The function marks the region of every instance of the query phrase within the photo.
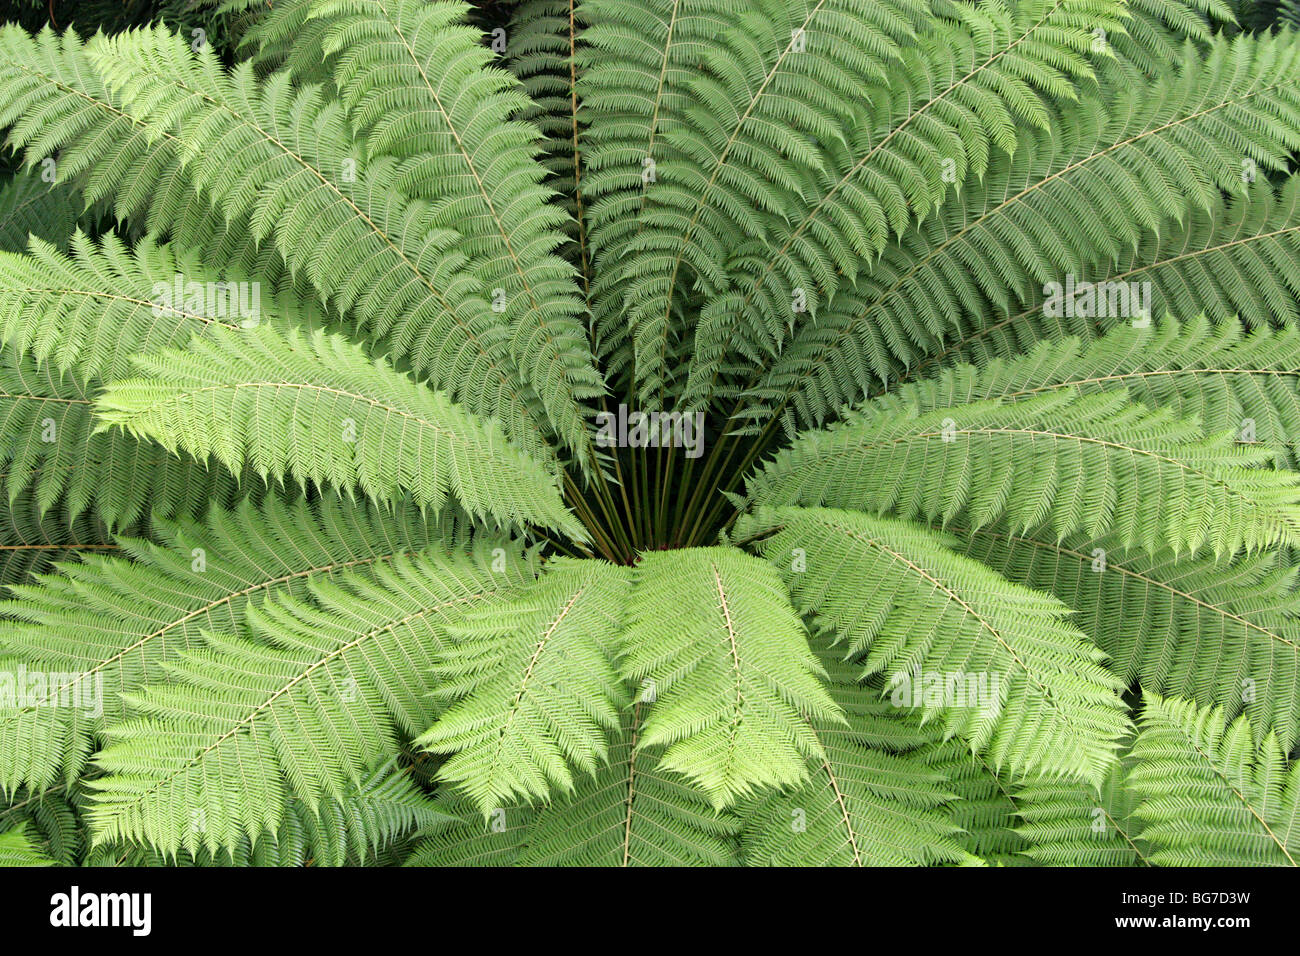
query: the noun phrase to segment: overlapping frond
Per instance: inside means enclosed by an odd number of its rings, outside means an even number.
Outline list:
[[[48,508],[42,508],[30,488],[8,503],[0,516],[0,584],[7,594],[9,585],[29,583],[34,576],[51,570],[57,562],[70,559],[80,553],[113,552],[118,548],[107,526],[89,511],[83,511],[77,518],[71,518],[61,501]]]
[[[121,98],[109,91],[87,56],[83,41],[71,29],[60,36],[47,29],[34,37],[14,25],[0,26],[0,125],[9,129],[7,145],[23,151],[27,168],[54,171],[56,183],[80,188],[85,204],[109,203],[118,218],[141,217],[152,231],[161,231],[193,198],[192,182],[181,168],[174,129],[155,133],[125,112]]]
[[[1146,693],[1133,756],[1134,764],[1125,783],[1140,801],[1133,813],[1143,824],[1142,837],[1154,847],[1149,860],[1158,865],[1187,866],[1297,866],[1300,849],[1300,764],[1289,762],[1272,734],[1256,747],[1249,721],[1244,715],[1229,724],[1219,708],[1197,708],[1193,703]]]
[[[397,162],[390,157],[364,162],[339,103],[326,100],[319,86],[295,87],[288,74],[276,73],[259,84],[249,63],[227,74],[210,49],[194,54],[183,40],[158,29],[91,41],[84,57],[105,81],[148,143],[169,144],[186,175],[182,193],[191,204],[196,194],[217,213],[234,222],[244,218],[255,241],[270,236],[287,263],[343,311],[352,312],[362,331],[476,412],[499,415],[510,435],[538,454],[546,448],[546,414],[509,356],[508,329],[489,305],[491,290],[482,289],[455,246],[459,235],[430,203],[411,199],[391,187]],[[99,135],[109,121],[95,113],[84,136],[94,157],[104,154]],[[585,440],[584,434],[563,436],[570,442]],[[56,123],[48,135],[64,134]]]
[[[1100,264],[1139,246],[1152,231],[1163,231],[1198,207],[1208,211],[1222,207],[1222,193],[1243,194],[1254,174],[1286,167],[1288,154],[1300,144],[1300,39],[1287,33],[1271,39],[1216,39],[1205,56],[1188,56],[1176,72],[1148,81],[1131,70],[1105,80],[1098,96],[1086,96],[1055,119],[1050,131],[1022,131],[1016,153],[901,239],[852,290],[846,290],[811,320],[805,317],[790,343],[745,397],[737,428],[753,427],[790,412],[800,422],[823,421],[841,405],[857,400],[875,381],[897,379],[900,370],[942,349],[947,338],[980,328],[992,312],[1008,313],[1042,299],[1047,282],[1102,281],[1115,271]],[[1121,319],[1149,321],[1143,290],[1122,283],[1126,301],[1106,304]],[[1217,305],[1214,289],[1193,281],[1191,290],[1176,293],[1172,304],[1192,303],[1191,316]],[[760,345],[739,337],[738,354],[760,354]],[[1284,199],[1279,220],[1291,215]],[[1265,242],[1260,253],[1276,256]],[[1174,288],[1179,270],[1167,282]]]
[[[410,858],[412,865],[633,866],[731,865],[735,860],[736,817],[728,812],[718,814],[705,798],[677,775],[656,768],[662,749],[638,747],[639,727],[648,704],[641,700],[624,711],[619,732],[609,749],[609,759],[592,774],[579,777],[571,794],[558,796],[541,807],[500,808],[487,819],[465,797],[443,797],[438,804],[458,816],[457,822],[436,825]]]
[[[1098,31],[1119,33],[1127,20],[1122,6],[1103,0],[1037,0],[1027,3],[933,3],[934,18],[915,44],[907,46],[884,87],[871,86],[847,102],[854,114],[843,142],[825,136],[829,161],[816,174],[816,181],[776,234],[756,242],[748,238],[729,254],[727,288],[704,305],[696,334],[686,400],[708,401],[725,357],[740,336],[746,356],[761,362],[779,353],[791,327],[818,315],[839,289],[849,287],[884,249],[889,238],[903,235],[916,219],[925,219],[953,187],[959,192],[968,179],[982,179],[994,151],[1013,152],[1017,147],[1016,126],[1048,127],[1049,103],[1059,107],[1076,100],[1076,83],[1091,78]]]
[[[939,729],[927,724],[932,742],[918,752],[917,757],[945,778],[945,788],[955,797],[946,807],[949,819],[962,831],[955,838],[963,848],[989,865],[1006,866],[1028,866],[1031,862],[1023,853],[1028,844],[1014,829],[1018,822],[1014,783],[1007,772],[997,773],[982,755],[974,754],[961,739],[933,740]]]
[[[235,846],[214,851],[205,845],[170,856],[149,846],[120,842],[95,846],[85,856],[85,866],[241,866],[275,867],[381,865],[394,863],[401,856],[393,851],[406,849],[413,834],[446,821],[447,815],[435,808],[434,801],[415,786],[407,772],[388,763],[363,778],[359,784],[349,782],[341,799],[322,799],[314,809],[296,799],[290,800],[278,829],[256,840],[241,838]],[[206,812],[193,817],[195,829],[206,827]]]
[[[960,359],[982,364],[996,357],[1011,357],[1044,340],[1075,336],[1087,341],[1104,331],[1131,324],[1130,317],[1115,315],[1109,307],[1112,285],[1102,286],[1104,299],[1096,298],[1097,285],[1119,283],[1146,298],[1153,320],[1168,316],[1190,320],[1201,313],[1218,323],[1237,317],[1251,327],[1292,324],[1299,318],[1297,277],[1300,273],[1300,176],[1289,176],[1277,190],[1261,175],[1243,196],[1219,199],[1210,210],[1193,209],[1183,225],[1172,224],[1143,238],[1138,246],[1090,267],[1084,280],[1094,284],[1093,303],[1105,302],[1106,308],[1088,307],[1080,295],[1077,308],[1047,310],[1044,288],[1031,289],[1025,303],[1003,316],[964,314],[949,346],[905,373],[904,380],[933,371],[933,365]]]
[[[50,866],[57,865],[56,861],[48,857],[37,848],[28,834],[23,829],[13,829],[0,834],[0,867],[9,867]]]
[[[0,458],[6,502],[22,511],[17,499],[28,493],[39,515],[61,503],[65,517],[75,519],[91,510],[110,528],[123,528],[148,515],[160,517],[203,513],[213,501],[227,501],[238,494],[239,480],[221,468],[207,468],[188,456],[175,456],[154,442],[124,434],[97,431],[92,394],[71,376],[57,377],[51,365],[40,370],[31,358],[17,358],[8,350],[0,360]],[[243,478],[257,480],[253,474],[245,472]]]
[[[1111,766],[1126,723],[1118,693],[1124,686],[1101,665],[1105,655],[1068,621],[1069,609],[1056,598],[1010,582],[978,563],[953,552],[954,539],[906,522],[837,509],[765,509],[737,524],[738,535],[764,535],[759,549],[782,573],[797,607],[835,640],[845,660],[861,660],[863,676],[879,674],[886,678],[891,702],[939,719],[948,733],[962,735],[997,767],[1100,781]]]
[[[926,413],[971,400],[994,399],[1020,400],[1062,390],[1076,390],[1084,394],[1125,389],[1130,397],[1154,408],[1168,408],[1181,418],[1196,418],[1209,434],[1232,432],[1240,443],[1263,445],[1272,451],[1279,467],[1295,463],[1294,444],[1300,437],[1300,333],[1293,327],[1249,331],[1237,320],[1212,323],[1203,316],[1184,323],[1171,319],[1141,327],[1120,324],[1087,345],[1077,337],[1041,342],[1026,353],[1011,359],[991,358],[977,365],[963,364],[948,368],[922,381],[902,385],[872,402],[871,407],[906,416]]]
[[[248,602],[276,594],[304,597],[308,581],[346,571],[355,578],[369,569],[431,546],[437,534],[411,505],[384,512],[372,507],[345,506],[335,499],[287,504],[270,495],[259,507],[246,502],[233,512],[214,508],[205,522],[154,520],[151,541],[119,536],[109,548],[81,551],[82,563],[65,565],[35,583],[13,588],[13,598],[0,606],[0,651],[29,673],[43,676],[44,688],[0,712],[0,786],[7,790],[24,783],[40,789],[80,776],[104,722],[123,718],[122,695],[163,678],[162,663],[202,644],[201,632],[238,633]]]
[[[505,65],[519,78],[530,105],[518,115],[519,119],[533,122],[544,136],[545,153],[539,158],[548,171],[547,182],[563,199],[572,220],[564,228],[573,243],[569,259],[576,264],[585,297],[589,295],[593,274],[583,187],[585,137],[589,127],[578,100],[577,78],[582,70],[578,61],[579,39],[586,26],[586,8],[576,0],[523,0],[512,12],[504,37]],[[492,37],[495,50],[501,38],[495,31]]]
[[[864,4],[842,0],[769,0],[745,6],[674,1],[634,10],[627,4],[589,4],[586,41],[597,49],[641,26],[654,40],[623,46],[615,56],[593,58],[578,85],[593,122],[588,154],[591,237],[601,269],[598,309],[631,328],[637,374],[643,396],[661,393],[673,372],[668,346],[678,333],[673,313],[675,297],[694,286],[714,295],[725,286],[722,264],[737,241],[746,236],[767,242],[776,226],[791,220],[813,192],[817,173],[828,164],[819,143],[841,141],[855,119],[853,101],[868,84],[884,81],[888,67],[899,64],[902,45],[913,41],[923,5],[909,0]]]
[[[1300,594],[1296,589],[1297,570],[1271,552],[1224,562],[1205,556],[1178,559],[1167,553],[1150,556],[1115,546],[1113,542],[1075,536],[1060,540],[1048,533],[1012,533],[1003,528],[985,528],[963,535],[965,553],[1014,580],[1054,595],[1077,612],[1074,620],[1110,657],[1109,667],[1128,685],[1138,681],[1145,689],[1221,707],[1229,718],[1245,711],[1259,739],[1271,730],[1288,749],[1300,739]]]
[[[162,668],[170,681],[127,696],[133,716],[108,728],[108,744],[94,759],[107,775],[93,779],[89,817],[97,844],[120,839],[146,841],[165,855],[186,850],[231,848],[280,827],[290,795],[315,808],[322,798],[342,799],[349,784],[359,785],[368,768],[398,756],[399,734],[415,735],[433,720],[431,667],[448,640],[445,628],[464,610],[495,601],[522,581],[524,562],[516,555],[501,572],[493,570],[490,554],[398,558],[369,574],[309,582],[311,601],[280,595],[245,608],[250,638],[203,632],[204,646],[179,655]]]
[[[556,254],[567,218],[544,179],[538,128],[511,115],[531,106],[522,86],[511,74],[492,64],[495,55],[481,43],[481,32],[463,22],[468,5],[452,0],[323,0],[313,5],[312,15],[329,21],[323,52],[335,54],[334,79],[342,103],[357,130],[362,160],[369,164],[385,156],[402,162],[392,171],[391,185],[407,195],[434,203],[435,221],[457,231],[443,255],[462,257],[472,271],[476,294],[488,300],[508,328],[510,355],[542,402],[564,441],[587,453],[584,400],[603,394],[582,318],[586,305],[572,267]]]
[[[826,757],[810,766],[810,782],[790,791],[772,791],[739,805],[743,821],[740,847],[748,865],[893,866],[979,862],[960,847],[958,829],[945,812],[953,798],[944,774],[924,762],[916,748],[926,740],[876,690],[858,683],[860,668],[837,659],[824,640],[819,642],[819,655],[829,675],[829,693],[848,717],[848,726],[814,720],[813,725]]]
[[[478,419],[443,395],[418,384],[342,337],[318,332],[309,337],[291,329],[287,336],[268,326],[247,330],[216,330],[184,351],[175,350],[135,360],[145,378],[113,383],[97,401],[96,410],[105,426],[121,425],[132,434],[155,439],[168,449],[181,448],[201,459],[210,455],[235,472],[247,465],[260,475],[316,481],[350,491],[357,487],[374,500],[393,501],[409,492],[417,503],[437,511],[451,498],[470,514],[500,523],[557,528],[581,540],[584,532],[564,506],[556,479],[543,465],[510,444],[495,421]]]
[[[809,779],[808,759],[827,759],[811,721],[842,725],[843,715],[821,684],[822,667],[808,646],[805,629],[790,604],[779,574],[765,562],[731,547],[643,553],[627,610],[621,671],[649,704],[637,747],[666,747],[658,767],[685,775],[718,809],[765,788],[797,785]]]
[[[451,632],[452,640],[434,664],[435,698],[448,707],[416,743],[431,752],[452,755],[441,767],[438,776],[464,790],[486,819],[496,810],[519,800],[544,800],[550,793],[573,793],[574,769],[590,774],[609,759],[608,735],[619,728],[618,709],[627,705],[629,697],[614,667],[618,633],[631,579],[627,570],[595,560],[554,558],[535,586],[497,605],[466,614]]]
[[[1125,785],[1126,764],[1118,762],[1098,788],[1058,781],[1033,781],[1015,788],[1020,823],[1016,831],[1029,845],[1021,851],[1039,864],[1050,866],[1131,866],[1150,865],[1150,850],[1141,834],[1141,823],[1132,815],[1137,802],[1135,792]]]
[[[20,171],[0,187],[0,251],[19,252],[27,248],[29,236],[35,235],[53,244],[58,248],[65,249],[76,225],[81,209],[80,199],[75,190],[65,186],[57,186],[41,177],[37,171]]]
[[[1046,524],[1058,538],[1077,531],[1095,537],[1110,534],[1123,545],[1185,553],[1207,548],[1222,556],[1296,541],[1300,535],[1300,475],[1257,467],[1272,457],[1266,447],[1237,445],[1230,434],[1204,438],[1195,420],[1179,420],[1165,409],[1153,411],[1120,391],[1081,396],[1070,390],[1022,400],[973,401],[912,417],[857,411],[837,426],[803,435],[752,479],[749,498],[761,505],[804,504],[877,512],[892,511],[905,518],[954,520],[961,515],[970,527],[983,527],[1004,518],[1012,529],[1036,529]]]

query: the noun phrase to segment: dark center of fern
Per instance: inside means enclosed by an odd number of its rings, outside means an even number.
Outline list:
[[[780,430],[769,429],[757,436],[728,435],[724,418],[714,414],[706,420],[698,454],[692,457],[684,447],[616,447],[604,450],[608,480],[604,489],[583,482],[574,469],[566,480],[566,498],[592,536],[590,552],[620,565],[634,565],[640,552],[712,545],[734,520],[738,511],[726,495],[743,492],[745,475]]]

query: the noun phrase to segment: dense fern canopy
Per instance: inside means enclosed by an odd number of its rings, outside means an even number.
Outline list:
[[[485,11],[458,0],[232,0],[208,4],[220,37],[173,18],[100,33],[0,26],[0,123],[8,149],[0,193],[0,865],[1280,865],[1300,864],[1300,33],[1222,0],[521,0]]]

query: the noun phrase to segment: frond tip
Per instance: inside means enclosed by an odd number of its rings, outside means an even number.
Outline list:
[[[287,333],[261,326],[250,330],[223,330],[194,341],[189,349],[136,359],[144,378],[111,384],[97,403],[103,427],[122,426],[135,434],[154,438],[169,449],[182,448],[199,457],[211,455],[236,472],[247,462],[262,476],[290,477],[348,488],[358,485],[375,500],[390,501],[409,491],[418,504],[440,510],[451,494],[470,514],[515,526],[530,524],[559,529],[581,541],[586,534],[562,503],[556,479],[537,461],[509,444],[496,423],[477,419],[442,395],[419,385],[381,361],[370,360],[362,348],[338,335]]]

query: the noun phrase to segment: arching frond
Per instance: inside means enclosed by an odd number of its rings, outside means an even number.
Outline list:
[[[364,162],[339,103],[325,101],[320,87],[295,88],[287,74],[275,74],[259,85],[248,63],[227,75],[211,50],[194,54],[182,39],[160,30],[92,41],[86,56],[152,141],[170,141],[188,173],[191,202],[195,191],[228,221],[246,217],[254,239],[271,238],[292,269],[302,271],[322,294],[358,317],[360,327],[437,386],[447,388],[473,411],[500,416],[509,434],[536,453],[545,448],[545,415],[511,360],[505,327],[455,247],[459,233],[426,202],[412,200],[390,188],[397,163],[391,157]]]
[[[1219,708],[1201,710],[1191,703],[1147,693],[1133,753],[1134,764],[1126,783],[1140,801],[1133,814],[1144,823],[1142,835],[1154,848],[1149,858],[1158,865],[1191,866],[1296,866],[1300,847],[1300,764],[1288,763],[1274,736],[1268,735],[1257,749],[1245,715],[1228,724]]]
[[[862,660],[864,676],[880,674],[888,681],[890,702],[939,719],[949,734],[960,734],[997,767],[1100,782],[1115,759],[1116,743],[1127,727],[1118,693],[1124,686],[1101,665],[1104,655],[1067,621],[1069,609],[1056,599],[1000,578],[995,572],[952,551],[954,541],[927,528],[847,511],[791,508],[761,511],[737,524],[738,535],[765,536],[758,547],[782,572],[797,607],[835,641],[844,660]]]
[[[960,192],[967,179],[983,179],[993,150],[1015,151],[1017,125],[1047,128],[1050,102],[1061,106],[1076,100],[1076,82],[1092,78],[1091,55],[1097,51],[1096,31],[1119,33],[1127,21],[1122,6],[1100,0],[1036,0],[1026,3],[935,3],[936,19],[914,45],[907,46],[884,88],[870,87],[866,96],[849,100],[855,112],[846,143],[824,136],[830,160],[780,232],[762,242],[747,241],[730,256],[728,289],[702,308],[685,400],[706,401],[738,333],[750,357],[778,355],[791,326],[834,302],[836,291],[849,286],[885,248],[890,235],[901,236],[918,218],[924,220],[954,186]]]
[[[951,521],[963,515],[972,527],[983,527],[1004,518],[1013,529],[1035,529],[1046,524],[1060,538],[1077,531],[1097,537],[1110,533],[1123,545],[1182,553],[1207,548],[1222,556],[1296,541],[1300,531],[1300,475],[1255,467],[1271,457],[1265,448],[1236,445],[1227,434],[1205,439],[1196,424],[1130,401],[1124,391],[1084,396],[1060,391],[1022,401],[976,401],[911,417],[856,412],[838,426],[804,435],[767,465],[751,482],[750,499],[764,505],[802,504],[896,513],[902,517]]]
[[[409,491],[419,505],[438,511],[451,497],[471,514],[502,523],[557,528],[580,540],[585,535],[563,504],[555,478],[541,464],[508,443],[496,422],[477,419],[442,395],[417,384],[342,337],[318,332],[309,338],[292,329],[287,336],[264,326],[249,330],[216,330],[185,350],[138,358],[136,364],[146,377],[112,384],[96,403],[101,421],[204,458],[210,455],[235,472],[248,465],[260,475],[316,481],[344,489],[359,487],[373,500],[394,501]]]
[[[1216,40],[1206,55],[1185,58],[1177,74],[1146,81],[1133,71],[1106,80],[1099,97],[1085,96],[1046,131],[1021,133],[1016,154],[904,237],[897,248],[883,255],[870,276],[799,327],[787,348],[748,397],[740,425],[752,418],[762,423],[791,409],[802,421],[824,421],[839,405],[855,400],[876,380],[896,378],[899,370],[940,349],[951,335],[960,340],[964,327],[958,316],[974,312],[966,325],[978,329],[993,311],[1009,312],[1028,302],[1048,282],[1100,280],[1112,270],[1095,264],[1118,257],[1196,206],[1209,211],[1222,204],[1222,192],[1245,193],[1249,171],[1286,168],[1288,154],[1300,144],[1300,40],[1286,34],[1267,40]],[[1211,293],[1189,295],[1197,313],[1216,304]],[[1139,319],[1146,302],[1130,303],[1122,318]],[[738,348],[742,354],[762,352],[756,344]]]
[[[1220,199],[1209,211],[1193,209],[1182,226],[1172,223],[1116,257],[1089,268],[1086,280],[1102,287],[1107,308],[1050,309],[1060,315],[1049,315],[1043,288],[1031,290],[1027,301],[1001,317],[963,315],[960,331],[951,336],[952,345],[926,359],[903,377],[907,380],[932,371],[935,364],[961,358],[981,365],[997,356],[1007,357],[1026,351],[1042,340],[1074,335],[1087,342],[1101,332],[1125,325],[1125,317],[1112,314],[1109,305],[1114,282],[1145,297],[1149,282],[1150,312],[1155,319],[1171,315],[1189,320],[1201,313],[1220,324],[1237,317],[1252,327],[1293,324],[1300,318],[1297,277],[1300,273],[1300,176],[1292,175],[1277,190],[1261,176],[1244,196]]]
[[[22,149],[29,169],[54,169],[57,183],[80,188],[87,206],[102,202],[110,204],[118,218],[143,217],[151,231],[161,231],[180,208],[193,201],[192,183],[180,166],[173,128],[156,134],[125,112],[121,98],[109,91],[87,56],[81,39],[70,29],[60,36],[48,29],[33,37],[14,25],[0,28],[0,126],[10,128],[7,142],[13,149]]]
[[[510,117],[530,104],[517,80],[491,63],[495,55],[481,43],[481,33],[463,22],[467,4],[418,0],[322,0],[311,14],[331,21],[323,52],[338,53],[333,76],[342,102],[358,133],[358,145],[367,164],[385,155],[402,161],[390,183],[405,194],[434,202],[438,221],[458,233],[443,255],[462,257],[470,266],[477,289],[508,327],[512,358],[546,408],[561,437],[585,454],[590,451],[583,400],[604,394],[581,317],[586,307],[571,266],[555,254],[567,218],[543,180],[537,127]]]
[[[1131,398],[1154,408],[1168,408],[1181,418],[1196,418],[1208,434],[1233,432],[1238,441],[1267,446],[1279,466],[1295,463],[1294,444],[1300,437],[1300,333],[1293,327],[1247,331],[1240,322],[1229,320],[1213,324],[1203,316],[1182,324],[1172,319],[1142,327],[1119,325],[1086,346],[1077,337],[1041,342],[1024,355],[1008,360],[993,358],[977,366],[962,363],[922,381],[904,384],[870,405],[897,415],[919,415],[971,400],[996,399],[1020,400],[1063,390],[1076,390],[1085,394],[1125,389]]]
[[[97,844],[120,839],[146,841],[166,856],[185,850],[231,848],[281,826],[291,794],[313,809],[323,798],[342,799],[349,783],[359,785],[367,768],[398,756],[398,731],[412,736],[432,721],[430,670],[456,615],[476,605],[496,601],[521,579],[519,569],[496,573],[485,556],[444,558],[429,555],[399,559],[367,576],[340,575],[336,581],[315,579],[308,585],[313,602],[284,596],[245,608],[249,627],[259,641],[204,632],[204,648],[184,652],[164,667],[170,681],[128,696],[133,716],[109,728],[107,745],[94,759],[107,775],[93,780],[89,816]],[[203,827],[189,824],[198,815]]]
[[[764,788],[799,785],[809,778],[808,759],[827,759],[811,721],[832,725],[844,723],[841,710],[818,681],[823,669],[808,646],[804,627],[791,607],[779,575],[765,562],[730,547],[643,553],[627,610],[621,671],[649,704],[637,747],[666,747],[658,767],[682,774],[719,809]]]
[[[880,701],[878,690],[858,684],[858,668],[843,662],[823,647],[820,657],[828,672],[830,693],[848,717],[848,727],[814,720],[815,731],[827,754],[824,760],[812,762],[809,783],[787,792],[770,792],[740,805],[745,825],[741,835],[742,851],[748,865],[889,866],[979,862],[959,847],[958,827],[944,813],[952,799],[944,774],[925,764],[915,751],[918,735],[889,703]]]
[[[575,779],[569,766],[590,774],[609,759],[608,734],[619,727],[618,709],[628,704],[627,694],[615,670],[616,640],[631,578],[625,570],[596,560],[553,559],[536,585],[499,604],[466,614],[451,632],[452,640],[434,665],[435,698],[449,706],[416,744],[432,752],[452,755],[440,768],[438,777],[462,788],[484,816],[519,799],[545,799],[551,792],[572,793]]]
[[[1148,690],[1222,707],[1229,718],[1245,710],[1259,738],[1272,730],[1288,748],[1300,739],[1300,593],[1296,589],[1296,570],[1271,553],[1218,562],[1207,556],[1179,559],[1167,553],[1151,556],[1126,550],[1108,541],[1039,533],[1012,533],[1003,528],[986,528],[965,534],[965,553],[1020,583],[1054,594],[1077,612],[1074,621],[1110,656],[1110,667],[1127,685],[1136,682]]]
[[[1137,796],[1125,785],[1126,765],[1118,762],[1105,780],[1097,788],[1066,782],[1031,782],[1018,787],[1016,793],[1020,823],[1016,832],[1030,844],[1022,852],[1040,864],[1050,866],[1127,866],[1150,865],[1150,850],[1141,834],[1141,823],[1132,816]]]
[[[497,809],[486,822],[476,806],[463,797],[443,797],[439,804],[459,817],[455,823],[436,825],[409,861],[414,865],[639,866],[731,865],[735,860],[734,838],[739,825],[731,813],[717,814],[704,797],[675,774],[656,768],[661,750],[638,748],[638,730],[648,704],[641,700],[624,712],[620,732],[609,748],[609,760],[592,775],[577,778],[572,795],[559,796],[540,808],[516,807]]]
[[[122,696],[163,678],[162,664],[202,644],[201,632],[238,633],[249,601],[275,594],[306,596],[308,580],[348,571],[352,576],[428,547],[437,539],[412,506],[386,512],[327,499],[314,506],[302,500],[289,506],[270,495],[260,507],[247,503],[233,511],[213,509],[206,522],[154,520],[152,531],[157,543],[118,536],[115,551],[84,551],[81,564],[67,564],[33,584],[13,588],[14,597],[0,606],[0,653],[16,658],[27,671],[45,676],[45,689],[17,707],[0,711],[0,785],[7,790],[24,783],[42,790],[60,777],[72,781],[82,772],[104,722],[123,718]]]

